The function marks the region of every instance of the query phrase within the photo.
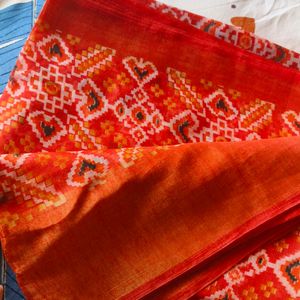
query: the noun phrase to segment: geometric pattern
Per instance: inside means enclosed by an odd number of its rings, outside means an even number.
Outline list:
[[[0,156],[0,164],[1,168],[0,175],[0,193],[2,201],[4,200],[3,206],[11,204],[15,206],[19,205],[21,210],[27,208],[26,218],[30,221],[32,216],[30,211],[42,211],[48,207],[54,207],[62,205],[66,200],[64,194],[58,191],[57,191],[51,179],[40,174],[39,169],[33,168],[32,154],[23,154],[19,156],[15,154],[9,154]],[[5,211],[0,213],[0,224],[6,224],[9,228],[15,226],[17,221],[20,219],[20,214],[3,209]],[[45,154],[40,154],[33,157],[36,161],[40,160]]]
[[[288,127],[291,130],[292,134],[299,135],[300,133],[300,115],[298,114],[294,111],[287,111],[283,113],[282,116],[285,123]]]
[[[72,101],[72,85],[67,83],[67,78],[65,74],[61,72],[58,66],[49,64],[48,68],[42,67],[37,71],[31,71],[29,75],[29,86],[34,95],[35,99],[43,104],[43,108],[44,110],[54,114],[56,112],[60,110],[64,110],[65,114],[68,111],[64,109],[66,105],[70,105]]]
[[[96,85],[91,79],[84,79],[78,84],[79,90],[79,97],[80,99],[76,107],[79,115],[83,120],[89,121],[98,117],[108,110],[107,101],[104,95]]]
[[[27,119],[29,123],[32,127],[33,132],[35,133],[45,148],[47,148],[51,146],[59,140],[63,136],[67,134],[65,127],[62,122],[59,118],[53,115],[48,115],[41,111],[36,111],[29,114]]]
[[[209,122],[209,127],[204,127],[201,131],[199,135],[199,137],[201,141],[211,142],[218,141],[216,142],[227,141],[239,141],[240,139],[236,136],[236,132],[234,128],[230,128],[230,127],[226,121],[218,118],[217,122],[213,122],[213,121]]]
[[[204,101],[207,105],[208,109],[210,110],[212,114],[216,115],[218,117],[222,118],[222,117],[228,120],[232,120],[238,115],[238,111],[237,110],[233,105],[232,103],[224,93],[222,90],[218,90],[205,99],[204,100]]]
[[[274,110],[275,106],[275,105],[269,102],[263,101],[259,99],[254,100],[256,101],[251,102],[243,107],[241,109],[240,128],[244,128],[252,130],[256,132],[272,123],[272,111]]]
[[[101,45],[96,45],[94,48],[90,46],[87,50],[83,50],[80,54],[77,54],[75,60],[75,64],[73,67],[73,74],[79,77],[84,76],[91,77],[98,74],[105,69],[111,65],[112,58],[115,54],[115,50],[105,47],[99,46]]]
[[[287,256],[283,258],[278,260],[275,264],[275,266],[274,271],[277,276],[279,280],[283,285],[291,296],[296,298],[300,296],[300,282],[299,278],[300,272],[300,253],[297,253],[290,256]]]
[[[62,39],[58,34],[53,34],[47,36],[37,43],[37,48],[44,59],[48,60],[49,62],[53,62],[58,64],[59,65],[66,66],[72,62],[73,58],[73,57],[66,46],[65,42]]]
[[[21,120],[25,117],[30,104],[28,99],[20,97],[21,98],[17,98],[11,97],[10,96],[6,98],[2,98],[0,104],[0,130],[4,130],[5,125],[6,126],[10,126],[14,123],[12,122],[17,122]]]
[[[184,111],[178,115],[171,120],[170,123],[170,129],[178,141],[180,143],[193,142],[197,142],[197,140],[195,136],[195,132],[198,130],[199,126],[199,121],[196,115],[193,113],[189,111]]]
[[[207,300],[222,299],[248,300],[271,299],[275,300],[282,299],[294,300],[300,298],[300,253],[299,249],[300,235],[300,231],[296,231],[288,235],[283,239],[273,243],[268,244],[265,248],[250,256],[246,259],[227,272],[212,284],[197,293],[193,299],[203,299]]]
[[[118,151],[119,161],[123,168],[128,168],[132,166],[133,166],[135,161],[143,156],[142,150],[140,148],[136,147],[134,148],[123,148]]]
[[[135,142],[138,146],[142,144],[146,141],[147,141],[148,137],[145,132],[141,127],[137,127],[130,130],[130,133]]]
[[[51,34],[39,41],[28,40],[29,49],[38,48],[42,58],[51,62],[32,65],[32,52],[24,50],[17,69],[19,78],[29,78],[24,83],[24,89],[30,90],[33,108],[28,114],[26,120],[39,141],[41,149],[47,149],[59,141],[67,150],[90,149],[99,149],[105,144],[115,148],[118,140],[113,134],[113,130],[123,130],[123,138],[129,146],[151,145],[155,142],[159,144],[196,142],[203,141],[233,141],[268,137],[273,129],[269,125],[272,121],[275,105],[269,102],[259,100],[241,105],[238,101],[234,104],[235,96],[229,97],[230,91],[213,85],[203,87],[198,83],[193,83],[185,73],[171,68],[166,69],[167,78],[162,76],[152,62],[131,56],[122,58],[122,64],[116,65],[114,59],[118,57],[115,50],[97,45],[81,51],[79,55],[70,52],[67,39],[59,33]],[[103,135],[103,125],[94,127],[96,123],[105,124],[109,118],[116,118],[111,133]],[[24,114],[29,107],[29,103],[22,102],[18,116]],[[2,123],[9,125],[11,121],[17,118],[14,110],[13,115],[5,114],[10,117]],[[6,107],[12,107],[14,100],[6,100]],[[110,72],[110,77],[105,76],[107,68],[112,68]],[[12,94],[6,89],[7,97]],[[31,64],[29,72],[26,64]],[[65,73],[66,66],[70,72]],[[23,101],[20,96],[17,101]]]
[[[153,62],[132,56],[122,57],[113,49],[98,45],[74,51],[74,47],[70,42],[69,35],[48,30],[47,36],[39,39],[39,35],[27,42],[11,77],[11,81],[2,97],[0,105],[0,126],[2,139],[11,141],[3,146],[3,151],[12,153],[41,152],[54,149],[58,151],[98,150],[108,148],[149,146],[187,143],[204,141],[211,142],[259,139],[274,135],[274,114],[277,119],[282,118],[291,134],[299,135],[296,112],[277,112],[275,104],[266,101],[249,99],[236,100],[242,93],[219,85],[215,85],[211,80],[202,79],[194,83],[185,72],[168,67],[159,71]],[[69,187],[78,187],[96,181],[102,183],[109,164],[101,157],[89,157],[84,161],[83,155],[73,158],[67,181]],[[141,156],[138,150],[120,150],[117,155],[119,165],[124,168],[131,166]],[[80,39],[77,39],[76,48],[80,46]],[[18,138],[11,140],[13,134],[17,134]],[[20,125],[24,130],[17,130]]]
[[[298,111],[281,111],[272,102],[240,97],[238,102],[236,95],[241,95],[240,91],[235,91],[235,97],[231,92],[231,87],[220,86],[208,77],[193,81],[185,72],[171,67],[160,69],[153,62],[130,55],[125,57],[113,49],[98,45],[81,47],[80,38],[74,48],[65,33],[52,32],[48,33],[45,39],[38,34],[27,42],[0,102],[0,119],[1,139],[15,144],[10,148],[3,144],[2,153],[8,153],[0,156],[0,198],[1,202],[0,223],[10,229],[16,226],[25,219],[29,222],[45,210],[62,205],[67,201],[65,194],[82,187],[92,188],[98,184],[104,184],[108,181],[107,174],[112,167],[129,168],[145,156],[145,151],[156,152],[152,147],[194,142],[238,141],[264,138],[276,134],[273,127],[286,128],[291,135],[300,135]],[[296,251],[276,260],[270,249],[263,249],[224,275],[220,281],[201,292],[200,299],[261,299],[275,297],[286,299],[299,296],[299,283],[295,280],[299,271],[298,258]],[[258,49],[256,42],[251,37],[248,41],[248,51],[265,51],[263,55],[275,56],[274,47]],[[214,33],[225,39],[235,41],[235,33],[220,25]],[[254,283],[237,291],[239,287],[249,280],[265,276],[271,269],[273,273],[257,287]],[[40,168],[50,167],[56,173],[41,177]],[[276,290],[278,280],[284,286],[286,293]],[[105,148],[115,148],[108,158],[105,154]],[[52,146],[57,152],[53,154],[47,152]],[[284,244],[276,247],[286,253]],[[92,150],[104,150],[101,155]],[[200,27],[207,21],[202,21],[196,25]],[[33,145],[29,149],[27,143]],[[89,150],[88,154],[81,150]]]
[[[251,32],[247,32],[241,28],[222,23],[218,21],[210,19],[173,7],[166,5],[155,0],[147,0],[149,7],[178,20],[186,23],[195,28],[226,42],[244,50],[273,61],[289,68],[300,70],[300,54],[272,43],[270,41],[260,38]]]
[[[68,175],[67,183],[71,186],[81,187],[86,185],[95,178],[99,178],[103,179],[107,173],[108,169],[108,161],[104,158],[93,155],[83,154],[79,153],[72,166],[71,170]]]
[[[68,134],[69,140],[73,142],[75,147],[75,148],[83,150],[94,149],[101,149],[102,147],[101,142],[101,138],[96,136],[95,137],[95,132],[91,127],[90,129],[90,125],[88,122],[84,122],[74,117],[69,115],[67,120],[68,126]]]
[[[134,78],[140,87],[144,86],[145,84],[149,82],[158,75],[156,68],[153,64],[149,62],[145,62],[141,59],[138,59],[134,57],[128,57],[123,60],[125,67],[133,78]]]
[[[179,100],[184,103],[187,109],[191,109],[192,110],[200,116],[205,116],[205,110],[203,106],[203,102],[201,98],[201,94],[197,93],[196,88],[195,86],[191,86],[190,84],[190,80],[186,78],[186,74],[184,73],[168,67],[167,71],[169,83],[170,88],[171,87],[175,90],[175,94],[179,96]]]

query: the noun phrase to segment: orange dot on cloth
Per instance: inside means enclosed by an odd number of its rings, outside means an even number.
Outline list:
[[[250,32],[254,33],[255,31],[255,20],[254,18],[244,17],[232,17],[231,19],[231,23],[236,26],[239,27],[248,32]]]
[[[44,87],[47,93],[51,95],[57,95],[60,91],[60,86],[54,82],[50,81],[46,81],[48,82],[45,82]]]

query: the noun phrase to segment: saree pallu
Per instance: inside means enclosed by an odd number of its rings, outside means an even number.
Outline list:
[[[262,57],[228,43],[158,10],[153,9],[153,1],[122,0],[49,0],[21,53],[0,103],[0,165],[1,204],[0,208],[1,240],[6,257],[16,273],[27,299],[184,299],[191,297],[245,257],[269,241],[276,240],[297,227],[299,222],[300,166],[300,101],[300,74],[297,66],[288,68],[267,56]],[[295,261],[288,268],[295,297],[300,296],[296,277],[299,264]],[[288,62],[294,53],[282,49],[286,56]]]

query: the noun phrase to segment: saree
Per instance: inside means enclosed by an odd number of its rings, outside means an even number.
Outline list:
[[[21,53],[0,102],[1,133],[0,180],[1,187],[0,234],[5,256],[16,274],[27,299],[186,299],[193,296],[245,257],[269,241],[275,241],[299,226],[300,160],[299,130],[300,123],[298,98],[300,94],[299,55],[247,33],[230,42],[224,40],[233,36],[233,29],[190,14],[188,22],[184,22],[154,1],[126,0],[49,0],[46,5]],[[288,270],[287,284],[295,299],[299,294],[297,275],[299,264],[296,257],[280,265],[278,272]],[[216,34],[223,30],[223,40],[216,38]]]

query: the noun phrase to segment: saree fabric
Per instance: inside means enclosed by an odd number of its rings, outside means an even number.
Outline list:
[[[300,146],[298,137],[300,130],[300,75],[299,70],[239,48],[151,7],[154,1],[122,0],[50,0],[46,4],[20,56],[1,99],[0,176],[1,190],[0,233],[5,255],[15,272],[26,297],[32,299],[136,299],[144,297],[159,299],[185,299],[194,295],[234,265],[268,241],[272,241],[295,229],[299,223],[300,163]],[[292,280],[291,284],[297,297],[298,287]],[[296,264],[288,269],[295,272]]]

